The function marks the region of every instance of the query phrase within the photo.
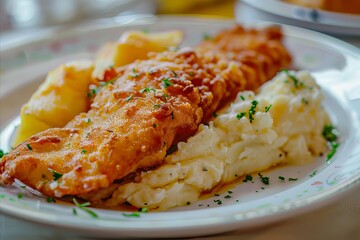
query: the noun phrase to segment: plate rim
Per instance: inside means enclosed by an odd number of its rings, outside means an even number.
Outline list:
[[[239,222],[246,223],[250,226],[261,217],[262,225],[257,222],[256,226],[260,226],[274,221],[273,217],[277,217],[277,221],[288,218],[289,214],[294,215],[299,214],[299,211],[306,212],[319,207],[319,205],[323,205],[324,203],[329,204],[349,192],[349,190],[359,182],[360,182],[360,174],[357,178],[348,180],[342,183],[337,185],[333,188],[329,189],[330,193],[325,195],[325,197],[320,197],[312,201],[312,206],[308,203],[286,210],[279,211],[271,214],[250,219],[246,219],[246,221],[223,222],[222,224],[216,223],[216,226],[226,226],[230,227],[229,224],[238,224]],[[287,26],[282,24],[277,24],[284,26],[288,29],[304,30],[306,34],[317,34],[338,48],[345,50],[355,56],[357,56],[353,51],[357,48],[341,41],[323,34],[309,30],[291,26]],[[62,227],[73,230],[80,230],[78,229],[88,230],[89,226],[80,224],[77,225],[72,222],[53,222],[45,218],[34,219],[34,216],[28,215],[27,220],[50,226]],[[150,24],[165,20],[177,21],[180,19],[190,21],[199,20],[207,23],[212,22],[219,22],[219,18],[215,20],[211,19],[197,18],[192,17],[164,16],[152,18],[154,22],[150,22]],[[131,234],[134,229],[123,229],[118,226],[108,227],[102,226],[97,230],[112,231],[113,235],[121,231],[127,234]],[[52,35],[39,40],[17,46],[6,51],[15,51],[21,48],[44,41],[50,41],[55,35],[49,34]],[[17,218],[26,219],[24,216],[21,216],[21,212],[16,213],[16,211],[8,211],[6,208],[6,203],[4,207],[0,205],[0,212]],[[185,228],[184,226],[180,226],[173,228],[165,227],[161,231],[167,236],[172,236],[171,233],[176,230],[180,230]],[[151,228],[141,229],[142,228],[136,228],[139,234],[151,231],[159,231],[159,227],[155,229]],[[123,26],[130,26],[132,25],[120,24],[114,24],[100,28],[120,28]],[[63,38],[76,31],[77,27],[63,35],[60,36]],[[223,23],[230,24],[234,24],[236,21],[228,20],[220,20]],[[184,236],[195,236],[194,234],[184,233]],[[139,24],[137,21],[130,23],[135,26]],[[219,208],[229,208],[234,206],[223,206]],[[209,211],[214,209],[203,209],[203,211]],[[208,228],[209,224],[200,226]],[[95,31],[99,28],[92,29],[87,31]],[[199,225],[194,228],[199,229]],[[214,229],[214,233],[219,231]],[[327,199],[327,202],[322,200]],[[186,227],[189,229],[190,225]],[[223,229],[227,232],[226,228]]]

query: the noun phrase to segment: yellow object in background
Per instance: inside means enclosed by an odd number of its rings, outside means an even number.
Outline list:
[[[52,127],[63,127],[79,113],[87,111],[89,106],[87,94],[88,89],[91,79],[91,73],[93,69],[92,62],[87,60],[65,63],[49,73],[45,81],[37,90],[26,104],[22,107],[20,115],[21,119],[21,123],[17,131],[13,145],[17,145],[36,133]]]
[[[182,1],[174,0],[159,0],[159,14],[193,14],[208,15],[225,17],[230,18],[234,18],[235,0],[180,0]]]
[[[113,67],[115,68],[121,66],[126,65],[140,59],[146,59],[149,52],[159,52],[164,51],[171,47],[175,47],[179,46],[183,39],[183,35],[181,31],[171,31],[159,33],[147,33],[139,31],[130,31],[124,33],[121,37],[118,42],[111,42],[104,45],[99,51],[95,60],[95,68],[92,77],[95,79],[103,80],[106,69]]]

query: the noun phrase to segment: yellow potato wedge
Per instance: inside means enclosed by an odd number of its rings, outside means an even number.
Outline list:
[[[89,107],[89,100],[87,96],[88,88],[91,82],[91,74],[93,70],[92,62],[87,60],[66,63],[60,66],[48,74],[45,81],[32,96],[28,102],[22,107],[20,115],[21,119],[21,123],[18,129],[14,140],[14,144],[17,145],[34,134],[52,127],[62,127],[64,126],[79,113],[87,111]]]
[[[111,67],[117,67],[129,64],[138,59],[146,59],[149,52],[159,52],[164,51],[171,47],[178,47],[184,37],[181,31],[171,31],[159,33],[146,33],[139,31],[130,31],[124,33],[120,38],[118,42],[110,42],[104,45],[99,51],[95,60],[95,68],[92,76],[94,79],[103,80],[105,70]]]

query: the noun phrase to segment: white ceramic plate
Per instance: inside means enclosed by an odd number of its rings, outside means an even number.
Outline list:
[[[238,4],[235,13],[238,20],[256,20],[270,21],[284,23],[311,29],[328,33],[341,35],[360,36],[360,15],[341,13],[308,8],[288,3],[281,0],[238,0]]]
[[[318,82],[323,88],[326,96],[325,105],[341,134],[340,145],[337,152],[330,162],[326,162],[325,158],[320,158],[311,164],[297,167],[291,166],[275,169],[265,173],[270,177],[271,184],[265,186],[255,177],[254,183],[242,183],[231,187],[232,198],[225,198],[226,193],[200,201],[190,206],[176,208],[168,211],[143,213],[140,217],[125,217],[118,211],[93,209],[100,216],[97,220],[78,210],[78,216],[72,214],[73,205],[48,202],[45,197],[29,193],[26,189],[14,187],[8,188],[0,186],[0,213],[47,225],[54,226],[79,232],[84,236],[115,237],[182,237],[212,234],[233,230],[259,226],[286,218],[315,208],[330,202],[355,184],[360,178],[360,129],[359,125],[360,113],[360,67],[359,50],[344,43],[321,34],[293,27],[284,26],[286,44],[294,56],[294,67],[312,71]],[[186,40],[183,45],[193,45],[199,42],[205,33],[212,34],[233,25],[231,21],[171,17],[138,16],[129,18],[121,18],[106,22],[95,23],[51,35],[46,38],[3,51],[1,55],[1,93],[0,97],[1,147],[6,150],[10,149],[9,139],[14,130],[21,105],[25,102],[43,79],[48,71],[67,60],[85,57],[92,57],[97,48],[106,41],[116,39],[123,31],[131,29],[146,29],[153,31],[180,29],[184,31]],[[291,183],[277,181],[279,175],[299,179]],[[222,200],[222,205],[218,205],[214,200]],[[24,197],[17,197],[20,192]]]

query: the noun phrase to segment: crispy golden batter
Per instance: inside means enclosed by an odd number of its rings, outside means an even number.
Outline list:
[[[89,112],[80,114],[63,128],[49,129],[34,136],[18,146],[4,158],[0,165],[0,180],[7,185],[17,179],[47,195],[59,197],[66,195],[80,195],[108,187],[114,180],[121,179],[138,169],[160,165],[170,147],[180,141],[185,140],[196,132],[200,123],[208,121],[217,109],[232,100],[238,91],[246,89],[255,89],[290,62],[289,55],[281,43],[281,31],[275,27],[259,31],[255,30],[245,30],[239,26],[234,29],[222,32],[212,40],[207,40],[194,49],[182,49],[176,52],[166,52],[152,55],[149,60],[136,62],[116,70],[118,77],[116,81],[105,86],[96,96]]]

